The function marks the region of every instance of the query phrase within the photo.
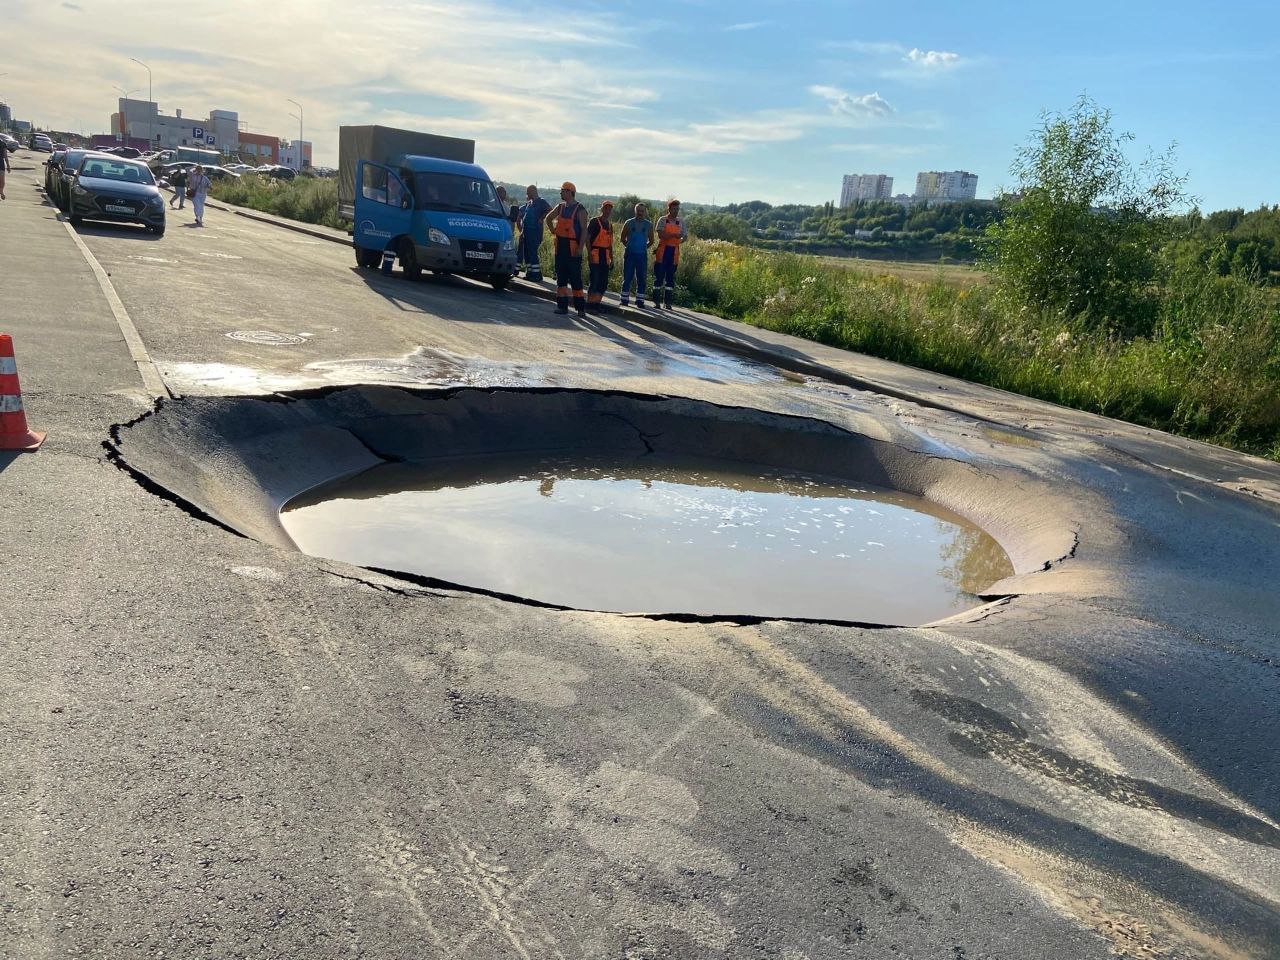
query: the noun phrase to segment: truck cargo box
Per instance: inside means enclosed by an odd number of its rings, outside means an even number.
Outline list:
[[[364,159],[384,164],[394,157],[405,155],[428,156],[474,164],[475,141],[468,139],[455,138],[376,125],[360,125],[339,127],[338,210],[340,218],[353,219],[357,162]]]

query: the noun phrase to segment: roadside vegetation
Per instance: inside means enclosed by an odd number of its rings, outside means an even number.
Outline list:
[[[286,218],[330,227],[336,229],[349,229],[350,223],[337,217],[337,178],[318,178],[301,175],[290,182],[249,174],[236,179],[229,178],[215,181],[209,193],[213,199],[262,211]]]
[[[761,248],[747,223],[723,210],[687,213],[691,233],[678,270],[677,302],[721,316],[1280,460],[1280,206],[1251,212],[1182,213],[1190,204],[1168,153],[1134,166],[1127,159],[1129,138],[1112,130],[1110,113],[1083,98],[1068,113],[1047,115],[1014,162],[1017,189],[971,238],[979,265],[911,264],[832,258]],[[292,183],[246,178],[235,184],[217,184],[214,197],[292,218],[336,227],[336,181],[299,179]],[[615,218],[626,219],[637,197],[618,197]],[[544,273],[553,277],[549,238],[543,246]],[[618,290],[621,271],[614,269],[610,285]]]

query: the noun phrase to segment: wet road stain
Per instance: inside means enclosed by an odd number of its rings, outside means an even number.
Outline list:
[[[1179,819],[1200,825],[1240,840],[1273,848],[1280,848],[1280,830],[1263,821],[1220,803],[1145,780],[1109,771],[1057,749],[1034,742],[1018,722],[973,700],[940,692],[916,689],[911,693],[916,704],[964,727],[951,733],[950,739],[955,747],[970,756],[1003,760],[1091,793],[1106,800],[1134,808],[1162,812]]]

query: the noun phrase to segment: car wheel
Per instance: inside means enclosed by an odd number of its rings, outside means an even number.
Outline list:
[[[80,215],[72,214],[68,217],[70,222],[73,226],[78,226],[83,223],[83,219]]]
[[[416,250],[411,239],[405,238],[400,245],[399,255],[402,269],[406,278],[413,280],[420,280],[424,269],[417,259]]]
[[[506,288],[511,278],[509,274],[495,273],[490,275],[489,282],[495,291],[500,291]]]

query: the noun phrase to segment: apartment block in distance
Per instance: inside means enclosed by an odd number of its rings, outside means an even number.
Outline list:
[[[892,197],[893,178],[882,174],[850,174],[843,177],[841,196],[839,206],[847,207],[860,200],[888,199]]]
[[[931,171],[917,173],[914,200],[970,200],[976,198],[977,176],[966,171]]]

